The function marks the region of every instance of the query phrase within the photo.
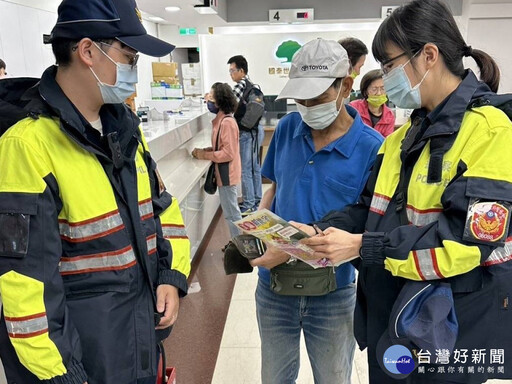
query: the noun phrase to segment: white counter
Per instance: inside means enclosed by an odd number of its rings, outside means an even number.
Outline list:
[[[204,177],[210,165],[210,161],[194,159],[190,154],[195,147],[211,147],[211,121],[213,117],[205,108],[200,110],[193,110],[182,115],[172,115],[169,121],[152,121],[148,123],[143,123],[143,131],[149,146],[151,154],[157,163],[159,172],[169,192],[179,200],[188,235],[191,241],[191,257],[193,258],[220,204],[218,195],[208,195],[203,191]]]

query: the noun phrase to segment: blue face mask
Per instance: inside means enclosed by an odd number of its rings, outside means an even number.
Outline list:
[[[124,64],[118,63],[113,60],[102,50],[95,44],[100,51],[111,61],[116,65],[116,83],[113,85],[106,84],[100,81],[90,66],[90,69],[94,76],[97,80],[103,100],[105,104],[117,104],[122,103],[135,92],[136,88],[135,87],[138,81],[137,66],[132,67],[130,64]]]
[[[209,111],[215,114],[217,114],[219,112],[219,108],[211,101],[207,101],[207,107]]]
[[[420,86],[430,71],[428,69],[420,82],[416,86],[412,87],[404,68],[411,60],[412,58],[405,63],[395,68],[388,73],[383,75],[384,87],[389,100],[399,108],[410,109],[417,109],[422,107],[421,99]]]

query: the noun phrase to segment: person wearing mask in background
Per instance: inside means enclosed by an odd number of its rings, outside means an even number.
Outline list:
[[[5,60],[4,62],[1,58],[0,60],[0,79],[5,78],[7,76],[6,67]]]
[[[351,66],[351,71],[350,76],[354,79],[360,75],[361,69],[365,62],[368,53],[368,49],[364,43],[360,40],[356,38],[351,37],[347,37],[338,41],[339,44],[341,44],[348,54]]]
[[[217,114],[213,121],[212,140],[212,146],[204,149],[195,148],[191,153],[195,158],[213,161],[216,165],[215,171],[219,194],[221,207],[230,230],[231,237],[236,237],[239,233],[237,226],[233,223],[241,219],[241,215],[237,199],[237,184],[239,184],[241,179],[241,165],[239,145],[239,129],[233,114],[236,109],[237,103],[232,91],[228,84],[218,83],[214,83],[208,96],[207,106],[210,112]]]
[[[379,27],[372,45],[373,56],[381,63],[385,88],[391,102],[402,108],[414,109],[410,121],[387,138],[379,152],[375,167],[359,202],[327,217],[319,225],[326,235],[311,237],[304,242],[315,249],[315,254],[337,263],[359,255],[358,296],[355,321],[355,335],[361,349],[368,348],[369,379],[372,384],[396,383],[391,370],[381,365],[388,349],[386,339],[398,337],[426,356],[431,355],[430,363],[441,362],[437,350],[425,349],[423,345],[446,344],[444,353],[453,371],[443,371],[423,360],[423,371],[408,365],[406,383],[482,383],[491,378],[512,379],[512,349],[510,298],[512,290],[511,230],[509,221],[512,207],[512,123],[504,111],[493,106],[512,102],[512,95],[497,96],[500,76],[498,66],[489,55],[466,44],[447,5],[439,0],[415,0],[396,9]],[[414,301],[423,289],[444,289],[442,306]],[[463,57],[473,57],[480,70],[481,81],[463,65]],[[486,359],[470,360],[475,351],[485,354]],[[492,352],[502,351],[504,358],[492,361]],[[300,226],[313,235],[314,227]],[[472,364],[483,367],[471,372]],[[498,363],[502,371],[494,369]]]
[[[365,74],[362,79],[360,84],[360,88],[363,99],[353,101],[349,104],[358,111],[364,123],[373,128],[386,137],[394,131],[395,119],[394,115],[390,108],[386,105],[387,98],[382,77],[382,70],[372,70]]]
[[[316,39],[305,44],[293,57],[288,82],[278,97],[295,99],[298,111],[290,113],[280,120],[274,134],[261,172],[273,182],[270,188],[265,194],[259,208],[268,208],[285,219],[307,222],[318,220],[330,211],[355,202],[367,179],[383,139],[379,133],[363,124],[356,111],[342,102],[348,96],[354,80],[349,74],[350,63],[345,49],[335,41]],[[254,266],[259,266],[259,279],[256,294],[257,317],[261,340],[262,384],[295,383],[299,369],[299,341],[303,332],[316,384],[349,384],[355,343],[353,333],[353,313],[355,302],[354,268],[348,263],[338,267],[334,271],[329,267],[308,271],[308,276],[329,273],[335,282],[329,292],[306,296],[300,294],[284,295],[275,292],[271,287],[269,269],[289,261],[290,269],[287,273],[294,274],[294,269],[305,263],[293,261],[288,254],[270,249],[261,257],[250,262]]]
[[[262,187],[261,168],[259,158],[259,148],[261,147],[264,135],[263,125],[259,124],[257,129],[249,130],[240,129],[240,152],[242,172],[242,200],[240,207],[243,216],[255,211],[258,207],[260,203],[262,195]],[[228,61],[229,67],[229,71],[231,78],[236,84],[233,89],[234,94],[239,107],[242,98],[246,89],[251,83],[248,74],[248,64],[246,59],[240,55],[232,56]],[[235,110],[235,118],[242,119],[237,114]],[[237,121],[240,127],[240,120]]]
[[[177,202],[166,192],[139,126],[140,121],[123,102],[136,89],[138,52],[157,57],[168,55],[175,47],[146,33],[135,0],[63,0],[58,8],[58,19],[47,42],[51,42],[57,65],[49,67],[23,94],[24,110],[20,101],[12,104],[13,111],[25,112],[0,139],[0,274],[0,292],[3,303],[3,314],[0,324],[0,356],[9,383],[96,384],[152,384],[156,382],[157,344],[177,319],[180,297],[187,293],[187,276],[190,270],[190,248]],[[1,81],[15,90],[16,78]]]

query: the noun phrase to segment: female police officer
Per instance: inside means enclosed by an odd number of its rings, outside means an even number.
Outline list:
[[[499,82],[499,69],[489,55],[466,45],[448,8],[438,0],[416,0],[399,8],[382,23],[373,42],[373,55],[381,62],[386,90],[390,100],[399,107],[414,109],[410,122],[388,137],[381,148],[371,176],[357,204],[325,217],[319,226],[326,229],[323,236],[314,236],[304,242],[314,248],[319,257],[328,257],[334,264],[359,256],[358,300],[354,322],[356,338],[361,348],[367,347],[371,383],[395,382],[382,362],[384,357],[378,346],[383,334],[387,333],[392,309],[404,287],[413,282],[445,283],[453,293],[455,311],[458,322],[458,334],[455,326],[454,348],[443,355],[446,365],[412,371],[407,380],[414,383],[481,383],[492,377],[512,378],[512,358],[507,358],[507,353],[512,353],[512,337],[504,325],[510,322],[508,303],[512,285],[509,219],[512,199],[512,150],[512,125],[506,114],[496,107],[512,97],[495,95]],[[469,70],[463,70],[463,56],[473,58],[479,66],[481,81]],[[440,362],[438,351],[429,351],[432,363]],[[316,232],[309,226],[300,226],[311,234]],[[425,314],[437,310],[426,307]]]

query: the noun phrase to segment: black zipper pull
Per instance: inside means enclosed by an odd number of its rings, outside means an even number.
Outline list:
[[[401,212],[404,208],[404,193],[402,192],[398,192],[396,196],[396,212]]]
[[[114,164],[115,168],[119,169],[123,166],[124,162],[123,158],[120,144],[118,140],[118,137],[117,132],[112,132],[107,135],[107,139],[110,150],[112,154],[112,160]]]

